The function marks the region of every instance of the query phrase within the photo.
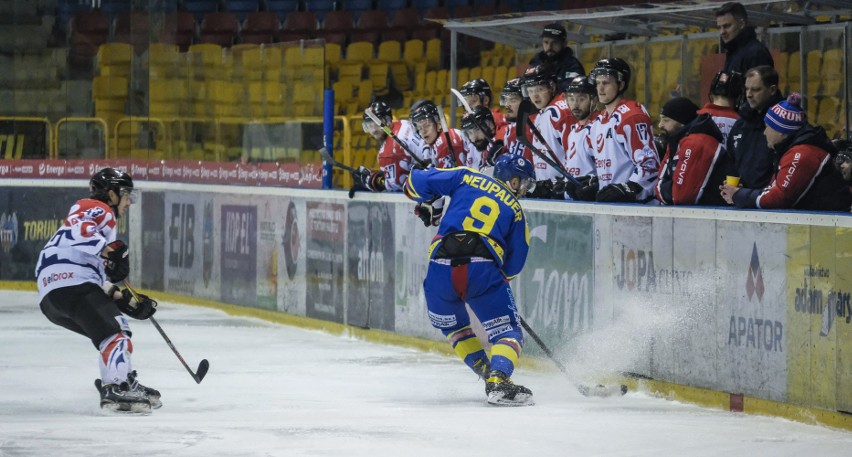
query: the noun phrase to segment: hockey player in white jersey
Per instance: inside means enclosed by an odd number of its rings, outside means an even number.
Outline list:
[[[378,100],[370,104],[368,108],[396,137],[396,139],[389,135],[378,125],[372,120],[365,110],[362,126],[365,133],[369,134],[379,145],[377,160],[379,170],[375,171],[360,165],[352,174],[354,185],[350,195],[359,190],[365,190],[373,192],[392,192],[401,191],[403,186],[416,162],[408,153],[405,148],[413,151],[415,133],[414,128],[408,120],[393,121],[392,110],[384,101]]]
[[[535,148],[549,155],[548,148],[556,155],[550,159],[565,166],[566,157],[563,142],[563,136],[568,126],[574,122],[565,102],[557,91],[555,77],[550,68],[544,65],[528,68],[521,80],[523,95],[528,97],[538,111],[535,115],[532,123],[540,132],[547,145],[543,144],[537,136],[533,135],[532,143]],[[553,181],[562,174],[537,156],[532,159],[536,169],[536,178],[539,183],[543,181]],[[532,196],[536,198],[550,198],[550,195],[540,195],[535,191]],[[552,186],[537,186],[542,190],[548,189]]]
[[[100,378],[95,384],[100,386],[101,408],[107,411],[145,413],[161,405],[159,392],[139,384],[131,364],[132,345],[130,328],[122,313],[138,319],[146,319],[156,312],[156,302],[145,295],[138,294],[140,301],[134,300],[128,290],[112,286],[107,293],[103,290],[105,282],[118,283],[124,280],[130,271],[126,243],[116,239],[117,218],[124,215],[135,198],[132,178],[127,173],[111,168],[104,168],[93,175],[90,181],[90,198],[78,200],[71,208],[63,223],[41,251],[35,271],[39,293],[41,311],[53,323],[89,338],[99,353]]]
[[[624,93],[629,85],[631,73],[628,63],[619,58],[606,58],[598,61],[589,76],[595,83],[599,100],[604,109],[593,124],[591,132],[595,153],[597,177],[589,179],[587,186],[578,190],[578,194],[585,195],[595,194],[595,200],[601,202],[645,202],[653,199],[659,166],[659,157],[655,149],[651,121],[646,109],[636,101],[624,99]]]
[[[459,130],[449,127],[447,133],[443,130],[437,107],[431,100],[420,100],[412,105],[409,119],[415,128],[417,135],[412,141],[415,146],[411,149],[414,153],[419,155],[421,159],[432,162],[437,168],[451,168],[461,166],[465,166],[479,171],[481,155],[471,143],[465,139]]]

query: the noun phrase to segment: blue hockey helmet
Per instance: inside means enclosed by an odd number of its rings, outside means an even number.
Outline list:
[[[528,192],[532,191],[535,187],[536,178],[533,164],[521,155],[508,153],[502,155],[496,159],[493,172],[493,177],[508,184],[514,177],[518,177],[521,181],[520,188],[525,187]]]

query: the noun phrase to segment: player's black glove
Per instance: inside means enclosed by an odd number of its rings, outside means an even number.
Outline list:
[[[127,289],[120,290],[114,284],[108,293],[111,296],[121,312],[135,319],[144,320],[149,318],[156,312],[157,302],[146,295],[137,293],[140,300],[137,302],[133,297],[131,292]],[[121,297],[116,298],[117,294]]]
[[[503,140],[496,140],[488,147],[485,153],[484,161],[486,165],[490,166],[494,166],[496,159],[505,152],[505,146]]]
[[[426,170],[430,169],[434,167],[434,164],[430,161],[432,160],[427,160],[421,161],[413,160],[412,167],[413,170]]]
[[[599,202],[636,202],[637,195],[642,191],[642,187],[637,183],[630,181],[623,183],[614,183],[606,186],[598,192],[596,199]]]
[[[128,247],[123,241],[117,240],[107,245],[113,250],[106,254],[107,264],[105,270],[107,276],[110,282],[115,283],[120,282],[127,278],[129,271],[129,264]]]
[[[581,201],[595,201],[599,188],[599,182],[597,176],[591,175],[585,175],[577,178],[581,185],[577,187],[574,193],[574,199]]]
[[[542,181],[537,181],[534,189],[531,194],[527,196],[528,198],[547,199],[551,199],[553,194],[553,190],[554,182],[550,180],[540,180]]]
[[[354,183],[353,187],[349,190],[349,198],[354,198],[354,193],[358,190],[364,190],[372,192],[381,192],[385,190],[383,173],[375,172],[364,166],[361,166],[351,173]]]
[[[430,203],[419,203],[415,206],[414,213],[419,217],[426,227],[433,226],[439,226],[443,211],[443,200],[437,200]]]
[[[551,198],[557,200],[565,200],[565,194],[567,191],[568,185],[571,184],[570,181],[566,181],[566,179],[562,176],[557,176],[553,182],[552,193]]]

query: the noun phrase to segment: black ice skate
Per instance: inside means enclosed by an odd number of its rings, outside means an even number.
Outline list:
[[[161,407],[162,403],[160,399],[160,393],[158,390],[142,385],[138,383],[136,370],[128,374],[128,381],[127,383],[131,391],[139,391],[149,402],[154,410]],[[95,386],[98,391],[102,391],[102,383],[101,379],[95,379]]]
[[[153,409],[159,409],[162,405],[160,392],[157,390],[143,385],[138,382],[136,369],[128,374],[128,383],[131,391],[141,390],[144,396],[150,403]]]
[[[500,406],[524,406],[533,405],[534,403],[530,389],[520,385],[514,384],[506,374],[498,370],[491,370],[486,380],[486,392],[489,404]]]
[[[131,390],[127,381],[120,384],[112,384],[102,385],[100,388],[101,399],[100,404],[102,410],[113,412],[147,414],[151,412],[151,403],[144,397],[144,393],[140,390]]]

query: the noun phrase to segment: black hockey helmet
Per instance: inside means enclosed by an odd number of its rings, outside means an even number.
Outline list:
[[[569,93],[584,93],[593,96],[597,95],[596,86],[587,76],[577,76],[573,78],[565,85],[564,92]]]
[[[437,107],[434,102],[427,100],[419,100],[412,105],[409,116],[411,122],[416,122],[420,120],[427,119],[433,120],[436,124],[440,125],[440,119]]]
[[[131,197],[131,201],[135,201],[134,185],[131,177],[128,173],[109,167],[100,170],[94,174],[90,179],[89,185],[91,198],[110,204],[111,202],[109,195],[109,191],[113,191],[117,196],[128,195]]]
[[[710,85],[710,94],[725,97],[734,102],[736,107],[743,94],[745,81],[743,75],[737,72],[729,72],[721,71],[716,73]]]
[[[393,114],[392,109],[387,103],[381,100],[375,100],[369,105],[367,109],[371,110],[373,114],[382,120],[387,124],[392,122],[392,118]],[[370,119],[365,110],[364,117],[365,121]]]
[[[493,129],[495,122],[491,110],[484,106],[480,105],[473,109],[473,113],[466,113],[461,120],[461,129],[468,139],[472,138],[472,133],[476,131],[480,131],[479,125],[485,130],[484,134],[489,138],[493,137],[494,134]]]
[[[627,62],[620,58],[606,58],[598,61],[588,76],[594,81],[600,76],[614,76],[618,82],[625,82],[624,88],[619,92],[623,92],[627,90],[631,77],[631,71]]]
[[[521,86],[522,88],[540,85],[546,85],[553,87],[555,80],[555,75],[552,68],[548,65],[542,64],[527,69],[521,79]]]
[[[491,101],[493,101],[491,89],[487,81],[481,78],[479,78],[467,82],[460,87],[459,92],[464,96],[470,96],[475,95],[479,96],[482,103],[484,104],[483,97],[487,96],[489,99],[489,105]]]
[[[509,96],[516,95],[523,98],[521,87],[521,78],[513,78],[505,83],[502,89],[500,96],[499,104],[501,107],[505,107]]]
[[[834,145],[838,151],[835,157],[836,164],[839,166],[840,164],[848,161],[852,161],[852,141],[840,139],[832,141]]]

